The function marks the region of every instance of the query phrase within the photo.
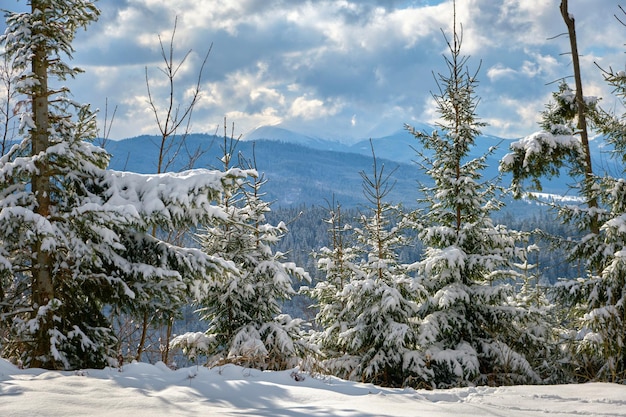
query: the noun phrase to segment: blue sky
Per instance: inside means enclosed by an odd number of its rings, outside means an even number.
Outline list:
[[[106,100],[118,109],[111,135],[114,139],[158,132],[147,102],[145,75],[146,67],[159,103],[165,103],[165,81],[158,69],[162,66],[158,42],[158,34],[167,42],[177,16],[178,26],[175,45],[178,58],[191,49],[189,58],[178,75],[176,90],[181,104],[196,80],[200,62],[212,42],[213,47],[202,81],[202,96],[194,114],[193,131],[213,133],[226,116],[240,134],[262,125],[276,125],[306,134],[350,140],[384,135],[402,129],[404,123],[433,122],[437,117],[430,93],[437,88],[432,74],[446,71],[442,55],[446,52],[442,32],[451,33],[453,2],[438,0],[393,1],[389,0],[103,0],[96,3],[103,10],[100,20],[78,35],[74,63],[87,71],[68,83],[76,99],[103,110]],[[483,132],[513,139],[536,131],[539,114],[556,85],[549,83],[572,74],[567,37],[549,39],[566,31],[559,10],[559,0],[457,0],[457,19],[464,27],[463,53],[470,56],[470,71],[479,68],[479,117],[490,125]],[[576,18],[585,82],[585,94],[602,97],[602,104],[614,109],[617,105],[595,64],[624,69],[626,29],[612,15],[621,13],[618,0],[571,0],[570,11]],[[2,9],[25,10],[26,0],[2,0]]]

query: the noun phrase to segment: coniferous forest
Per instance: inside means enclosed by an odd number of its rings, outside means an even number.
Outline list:
[[[414,138],[415,166],[429,181],[415,185],[415,206],[408,208],[390,200],[397,172],[380,163],[371,142],[372,169],[359,172],[365,204],[346,208],[330,194],[316,206],[274,207],[263,191],[269,179],[258,168],[256,153],[239,153],[239,137],[225,119],[217,168],[193,168],[205,149],[187,149],[184,141],[200,91],[200,82],[183,103],[157,103],[146,74],[149,104],[158,128],[156,171],[149,174],[110,169],[103,130],[90,106],[76,103],[62,81],[82,75],[71,63],[76,35],[99,19],[97,4],[87,0],[31,0],[27,13],[6,13],[7,29],[0,39],[7,70],[1,73],[7,92],[0,127],[4,136],[0,161],[0,356],[20,366],[70,370],[121,366],[131,361],[161,361],[172,367],[186,360],[211,367],[230,363],[263,370],[284,370],[298,366],[314,373],[394,387],[441,388],[481,385],[546,384],[594,381],[626,382],[626,184],[621,171],[610,175],[593,167],[588,137],[599,134],[613,150],[618,167],[626,161],[626,123],[623,115],[584,95],[585,79],[579,68],[575,27],[565,0],[559,6],[571,45],[573,83],[559,82],[541,117],[540,129],[513,143],[498,168],[511,182],[484,177],[490,151],[477,157],[472,152],[484,126],[480,112],[480,62],[463,54],[463,27],[453,14],[443,33],[447,49],[433,81],[432,101],[440,120],[432,131],[403,126]],[[510,198],[529,198],[555,175],[568,175],[578,199],[567,204],[555,201],[528,218],[511,215],[504,204]],[[626,104],[626,72],[600,68],[616,99]],[[169,44],[160,38],[165,75],[172,82],[179,66],[165,51],[174,46],[174,34]],[[186,158],[187,170],[170,171],[175,158]],[[9,130],[10,122],[19,119],[19,129]],[[208,54],[198,70],[201,76]]]

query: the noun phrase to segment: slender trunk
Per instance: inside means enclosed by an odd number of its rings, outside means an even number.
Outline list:
[[[376,191],[377,197],[376,205],[377,203],[376,214],[377,223],[376,227],[378,252],[378,264],[379,266],[377,271],[379,280],[383,280],[382,279],[384,275],[383,270],[381,266],[381,260],[386,256],[384,252],[384,243],[382,239],[383,230],[382,225],[382,206],[381,195],[379,190]]]
[[[460,104],[457,99],[451,97],[453,105],[455,118],[454,131],[455,136],[453,149],[455,149],[455,174],[456,178],[455,187],[455,197],[459,197],[460,191],[461,163],[461,153],[457,141],[462,140],[460,136],[461,121],[460,118]],[[460,90],[461,73],[462,69],[459,64],[458,59],[460,51],[459,38],[457,33],[456,20],[456,2],[453,2],[453,51],[452,55],[454,91],[459,92]],[[462,222],[462,209],[461,204],[457,201],[455,209],[456,222],[457,237],[460,233]]]
[[[150,320],[150,314],[146,310],[143,315],[142,326],[142,330],[140,340],[137,349],[136,359],[138,362],[141,361],[141,357],[144,350],[148,332]],[[157,168],[157,174],[161,174],[164,159],[165,151],[165,146],[168,135],[163,131],[159,149],[158,161]],[[157,227],[153,225],[151,235],[156,238],[157,232]],[[166,356],[163,361],[166,365],[168,359]],[[169,340],[166,340],[167,345],[169,346]],[[166,122],[169,122],[169,114]],[[172,105],[170,101],[170,110]],[[169,350],[166,352],[169,353]],[[167,123],[166,128],[167,130]]]
[[[137,348],[136,359],[138,362],[141,361],[141,357],[144,350],[147,337],[147,334],[150,320],[149,319],[149,314],[147,310],[143,313],[142,329],[141,336]]]
[[[169,346],[172,334],[173,326],[173,317],[169,317],[167,322],[165,339],[164,348],[162,355],[162,362],[166,364],[166,366],[169,362]]]
[[[145,349],[145,345],[150,322],[150,313],[146,310],[143,315],[141,337],[137,347],[136,360],[141,362],[141,357]],[[159,151],[157,170],[157,174],[162,173],[165,151],[165,146],[167,135],[163,133],[161,140]],[[168,363],[169,347],[165,351],[166,356],[162,357],[164,364]],[[157,227],[153,225],[151,235],[155,238],[157,234]],[[168,347],[169,346],[169,336],[165,342]]]
[[[3,130],[0,148],[0,155],[4,155],[6,152],[9,145],[9,132],[11,117],[11,112],[12,100],[14,92],[13,79],[12,80],[13,72],[7,57],[5,56],[2,70],[3,84],[5,91],[5,95],[4,99],[5,101],[2,112],[2,116],[4,117],[3,124]]]
[[[569,14],[568,7],[568,0],[562,0],[560,6],[560,11],[568,30],[573,63],[574,74],[576,90],[576,99],[578,118],[578,128],[580,132],[582,145],[584,153],[584,169],[585,181],[583,191],[587,200],[587,205],[592,210],[591,216],[590,231],[595,234],[599,234],[599,226],[596,212],[594,211],[598,206],[597,198],[592,195],[591,187],[593,179],[593,175],[591,158],[586,118],[585,114],[586,110],[586,105],[583,94],[581,74],[575,27],[575,22],[574,17]]]
[[[137,347],[137,352],[135,358],[138,362],[141,361],[141,357],[145,349],[145,346],[150,323],[151,319],[150,314],[147,309],[143,315],[140,340]],[[157,230],[156,226],[153,226],[152,231],[152,236],[156,236]],[[160,173],[160,165],[157,172]],[[169,344],[169,340],[165,342]],[[163,362],[167,364],[166,360]]]
[[[34,127],[31,131],[32,149],[32,155],[35,156],[45,151],[49,146],[49,139],[48,135],[50,123],[49,119],[48,84],[48,71],[47,50],[45,41],[41,41],[35,48],[32,60],[32,70],[35,78],[39,84],[33,89],[32,102],[32,107]],[[32,267],[32,290],[34,314],[36,315],[39,307],[47,305],[54,297],[54,287],[52,278],[50,254],[42,246],[42,240],[38,238],[32,247],[34,261]],[[32,191],[35,197],[36,204],[35,213],[45,218],[49,217],[50,211],[50,180],[46,161],[41,160],[35,163],[37,171],[31,179]],[[31,366],[35,367],[50,366],[44,359],[50,351],[50,340],[49,331],[52,327],[52,315],[50,311],[40,324]],[[31,5],[33,15],[41,7],[38,0],[32,0]],[[46,27],[45,22],[41,22],[40,27]]]

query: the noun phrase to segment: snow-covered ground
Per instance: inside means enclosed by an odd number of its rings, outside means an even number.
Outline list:
[[[626,416],[626,385],[598,383],[551,386],[482,387],[433,391],[405,389],[389,389],[343,381],[335,378],[315,378],[305,374],[296,374],[292,371],[276,372],[263,372],[230,365],[212,369],[192,367],[173,371],[161,364],[153,365],[138,363],[126,365],[121,372],[116,369],[88,370],[77,372],[61,372],[32,369],[20,370],[0,358],[0,416],[132,416],[265,416],[270,417],[339,416],[418,416],[423,417],[460,416],[478,416],[525,417],[542,415],[561,416]]]

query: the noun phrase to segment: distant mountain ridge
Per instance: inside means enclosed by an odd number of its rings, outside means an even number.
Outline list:
[[[246,134],[237,146],[236,152],[251,160],[254,152],[258,170],[265,175],[268,182],[264,188],[268,200],[281,207],[288,207],[302,205],[326,205],[331,198],[347,207],[358,206],[366,202],[362,189],[361,172],[372,175],[372,160],[370,138],[349,144],[294,132],[279,127],[265,126]],[[386,136],[371,139],[380,166],[384,165],[387,173],[395,170],[392,179],[396,184],[388,198],[390,202],[415,206],[420,195],[418,184],[430,181],[413,161],[418,159],[415,150],[420,143],[405,129]],[[158,156],[158,137],[141,136],[118,141],[109,141],[105,147],[112,155],[111,168],[146,173],[156,172],[156,163]],[[204,153],[195,162],[194,167],[221,169],[221,164],[223,137],[206,134],[193,134],[188,136],[185,148],[167,170],[176,171],[187,168],[188,158],[183,154],[199,149]],[[509,140],[486,135],[478,137],[470,157],[482,156],[490,147],[499,146],[488,158],[488,167],[482,174],[486,181],[497,177],[499,160],[508,152]],[[567,194],[569,177],[553,179],[544,189],[545,193]],[[435,127],[423,124],[415,127],[430,134]],[[503,186],[508,185],[509,178],[504,178]]]
[[[335,140],[326,140],[315,136],[294,132],[277,126],[264,126],[253,130],[243,140],[277,140],[287,143],[295,143],[316,149],[337,151],[371,156],[370,140],[371,140],[377,157],[400,163],[414,164],[419,159],[416,151],[419,147],[419,141],[406,129],[401,129],[384,136],[359,140],[350,144],[346,144]],[[498,166],[501,159],[510,152],[509,145],[517,139],[509,139],[487,134],[483,134],[475,139],[475,145],[470,151],[469,158],[475,158],[486,154],[490,148],[494,148],[493,152],[487,159],[488,166],[482,176],[486,178],[496,178],[499,173]],[[590,139],[593,166],[600,168],[598,172],[610,171],[615,169],[613,164],[608,155],[610,151],[602,137]],[[563,194],[569,192],[571,179],[566,176],[543,181],[546,193]],[[436,130],[435,126],[424,123],[418,123],[411,125],[415,130],[429,134]]]
[[[264,174],[268,182],[263,189],[267,200],[280,207],[289,207],[303,205],[324,205],[333,198],[344,206],[355,207],[365,202],[361,187],[362,179],[359,173],[363,171],[370,175],[372,168],[372,158],[361,154],[318,149],[294,143],[268,139],[239,141],[235,152],[249,160],[255,158],[258,171]],[[141,136],[119,141],[109,141],[105,147],[112,155],[110,169],[126,170],[144,173],[156,172],[158,156],[157,137]],[[415,205],[418,173],[414,166],[381,159],[378,163],[385,165],[386,172],[397,168],[393,179],[397,183],[389,196],[390,202],[405,203]],[[202,149],[203,155],[195,161],[194,167],[221,169],[221,163],[223,138],[206,134],[191,134],[186,141],[186,150],[193,152],[197,149]],[[187,159],[183,154],[168,167],[167,171],[177,171],[188,168]]]
[[[334,140],[330,140],[291,131],[280,127],[270,126],[262,126],[244,135],[243,141],[271,140],[300,145],[315,149],[351,153],[371,156],[370,139],[374,146],[376,157],[402,163],[413,163],[417,157],[415,149],[419,147],[419,143],[413,135],[406,129],[401,129],[387,135],[380,137],[362,139],[349,144]],[[475,157],[486,152],[489,147],[501,145],[494,155],[494,160],[498,160],[508,152],[508,144],[510,140],[488,135],[482,135],[477,140],[477,145],[470,156]],[[417,130],[429,134],[437,129],[434,126],[422,123],[412,126]]]

